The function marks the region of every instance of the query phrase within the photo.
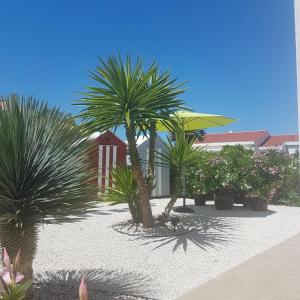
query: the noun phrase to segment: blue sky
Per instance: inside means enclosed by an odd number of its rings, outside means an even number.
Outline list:
[[[188,91],[184,95],[187,105],[195,111],[221,114],[242,119],[238,123],[209,131],[248,130],[268,129],[273,134],[297,132],[296,82],[293,7],[293,0],[189,0],[141,1],[143,0],[93,1],[12,1],[2,0],[0,12],[0,95],[6,95],[12,92],[34,95],[75,114],[78,109],[72,105],[72,100],[79,99],[79,92],[84,91],[84,86],[91,83],[87,73],[96,66],[98,56],[104,58],[118,50],[123,54],[129,53],[133,56],[140,55],[149,63],[155,58],[163,70],[168,70],[182,81],[187,80]]]

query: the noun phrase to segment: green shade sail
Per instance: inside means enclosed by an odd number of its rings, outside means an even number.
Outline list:
[[[194,112],[188,111],[177,111],[173,116],[174,120],[178,119],[178,122],[182,124],[185,131],[193,131],[207,128],[220,126],[224,126],[237,121],[237,119],[229,118],[222,115],[208,114]],[[161,121],[157,122],[157,131],[169,131],[169,126]]]

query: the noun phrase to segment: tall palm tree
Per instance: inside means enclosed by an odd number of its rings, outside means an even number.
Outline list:
[[[173,180],[173,187],[171,193],[171,198],[165,209],[163,213],[163,217],[166,221],[179,196],[184,193],[185,181],[185,170],[188,168],[193,166],[198,159],[200,159],[200,150],[193,147],[196,137],[194,139],[187,135],[186,134],[183,129],[177,128],[173,131],[173,138],[170,136],[165,144],[167,149],[164,153],[157,153],[157,155],[160,155],[162,161],[170,166],[173,174],[172,178]]]
[[[139,57],[133,65],[128,55],[124,63],[121,57],[116,57],[112,56],[106,61],[100,59],[100,64],[95,71],[91,73],[91,77],[96,81],[97,86],[89,86],[84,98],[79,101],[79,105],[84,105],[85,107],[79,116],[84,120],[87,127],[91,131],[102,131],[123,127],[128,141],[128,145],[133,174],[138,186],[139,192],[139,200],[140,216],[144,227],[153,227],[153,220],[151,208],[149,200],[152,187],[152,180],[147,180],[148,176],[144,176],[142,171],[136,143],[136,137],[139,130],[145,134],[150,134],[151,145],[149,155],[150,165],[152,166],[154,161],[153,156],[154,149],[153,144],[156,132],[155,126],[156,120],[169,120],[172,113],[177,110],[183,105],[183,101],[177,98],[179,94],[183,93],[183,90],[179,88],[182,84],[175,84],[175,79],[171,81],[170,76],[167,72],[159,75],[158,65],[154,63],[146,70],[144,70],[143,61]]]
[[[32,265],[35,254],[39,231],[39,223],[57,223],[71,221],[76,221],[70,216],[83,216],[93,205],[92,201],[96,196],[96,191],[91,183],[92,174],[88,173],[87,142],[82,131],[74,123],[70,116],[62,112],[57,108],[49,108],[47,104],[32,97],[21,97],[17,95],[12,95],[7,98],[5,107],[0,110],[0,139],[1,143],[0,152],[0,242],[2,247],[6,247],[10,256],[15,257],[19,248],[21,252],[21,259],[20,272],[24,274],[26,279],[31,278],[33,273]]]

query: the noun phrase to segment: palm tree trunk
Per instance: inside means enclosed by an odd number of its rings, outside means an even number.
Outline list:
[[[16,256],[19,250],[21,254],[21,260],[19,268],[17,271],[24,275],[24,282],[28,280],[33,279],[33,270],[32,266],[34,257],[35,257],[37,246],[38,233],[38,229],[36,225],[24,225],[23,228],[16,228],[14,224],[0,224],[0,236],[1,250],[2,252],[4,247],[5,247],[12,261]],[[27,295],[26,299],[31,299],[33,295],[33,291],[34,290],[30,289],[27,291]]]
[[[171,194],[171,198],[164,210],[164,215],[167,220],[180,194],[181,187],[180,182],[180,173],[177,169],[177,171],[174,170],[173,176],[174,180],[174,186],[173,190]]]
[[[154,225],[153,217],[149,199],[150,199],[149,187],[142,173],[140,161],[138,152],[135,139],[135,129],[126,127],[126,135],[128,142],[129,151],[133,174],[138,186],[139,192],[139,207],[140,215],[144,228],[152,228]]]
[[[154,180],[155,176],[155,143],[157,134],[156,133],[156,122],[154,121],[152,121],[150,125],[149,134],[150,134],[149,141],[149,152],[148,171],[148,176],[149,180],[148,182],[149,186],[149,190],[150,196],[153,189]]]

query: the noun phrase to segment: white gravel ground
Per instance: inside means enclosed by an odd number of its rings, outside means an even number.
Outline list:
[[[80,222],[61,225],[45,225],[41,228],[37,254],[34,264],[34,273],[42,273],[48,271],[48,281],[56,282],[58,277],[67,277],[66,275],[56,274],[57,270],[88,270],[86,276],[91,288],[98,286],[109,293],[119,293],[123,295],[137,295],[157,299],[174,299],[194,287],[230,269],[257,254],[300,232],[300,208],[296,208],[280,206],[269,206],[268,212],[255,212],[239,206],[235,207],[232,211],[216,211],[212,204],[205,207],[195,207],[195,214],[190,215],[176,214],[182,217],[183,222],[190,222],[197,228],[186,235],[180,236],[153,238],[128,236],[112,229],[112,224],[128,219],[129,213],[126,205],[109,206],[105,204],[101,204],[97,213]],[[161,213],[168,199],[152,200],[152,207],[154,215]]]

